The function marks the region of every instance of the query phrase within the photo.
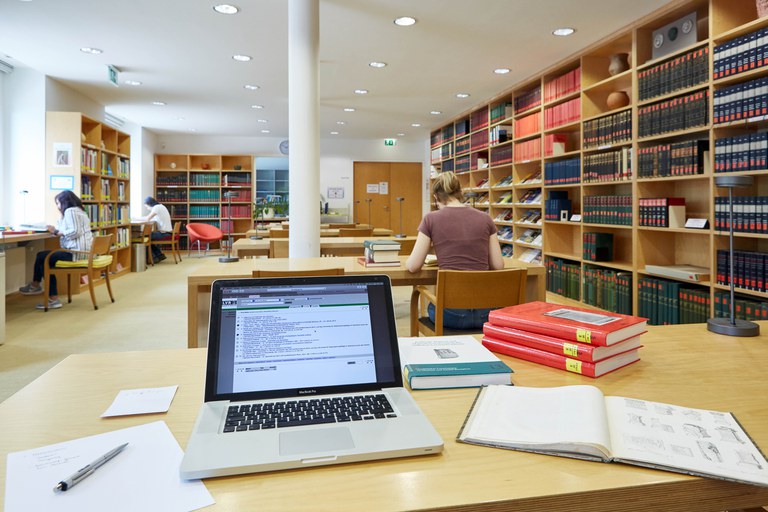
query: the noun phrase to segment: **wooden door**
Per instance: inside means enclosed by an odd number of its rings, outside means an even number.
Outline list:
[[[354,162],[354,198],[355,214],[354,219],[357,223],[370,224],[374,227],[391,229],[396,233],[400,233],[400,210],[402,206],[402,223],[404,234],[415,235],[421,218],[421,177],[422,163]],[[403,197],[403,201],[396,200]]]

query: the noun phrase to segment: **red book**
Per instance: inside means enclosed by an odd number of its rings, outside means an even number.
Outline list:
[[[561,356],[565,356],[582,361],[594,363],[631,350],[635,350],[641,347],[640,336],[633,337],[608,347],[599,347],[585,343],[571,342],[562,339],[512,328],[494,325],[490,323],[484,323],[483,334],[489,339],[513,343],[548,352]]]
[[[527,303],[494,310],[489,315],[489,322],[495,325],[511,327],[567,340],[602,346],[609,346],[645,332],[648,319],[632,316],[535,301]]]
[[[583,375],[594,378],[601,376],[639,360],[638,350],[634,349],[594,363],[581,361],[567,357],[513,343],[495,340],[483,336],[482,344],[493,352],[504,354],[516,358]]]

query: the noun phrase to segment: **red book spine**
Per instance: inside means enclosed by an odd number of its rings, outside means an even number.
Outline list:
[[[594,346],[580,343],[570,342],[552,337],[511,328],[497,326],[486,322],[483,328],[483,333],[488,340],[509,342],[549,352],[557,355],[566,356],[583,361],[590,362],[594,362]]]
[[[585,362],[559,355],[554,354],[512,343],[494,340],[484,337],[482,341],[483,345],[493,352],[504,354],[523,360],[545,365],[554,368],[580,374],[590,377],[595,378],[595,366],[593,363]]]

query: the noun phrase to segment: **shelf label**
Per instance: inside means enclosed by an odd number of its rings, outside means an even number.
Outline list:
[[[587,329],[577,329],[576,335],[577,339],[577,341],[585,343],[591,343],[591,331]]]
[[[582,362],[577,360],[570,359],[566,359],[566,370],[572,372],[580,374],[582,373]]]
[[[564,355],[570,356],[573,357],[577,357],[578,355],[578,346],[575,344],[567,342],[563,344],[563,351]]]

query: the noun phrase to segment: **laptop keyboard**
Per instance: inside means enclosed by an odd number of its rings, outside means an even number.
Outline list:
[[[234,405],[229,407],[223,433],[310,425],[395,418],[396,415],[386,396],[382,394],[370,395],[346,396],[316,399],[304,399],[266,403],[261,402],[253,404]]]

